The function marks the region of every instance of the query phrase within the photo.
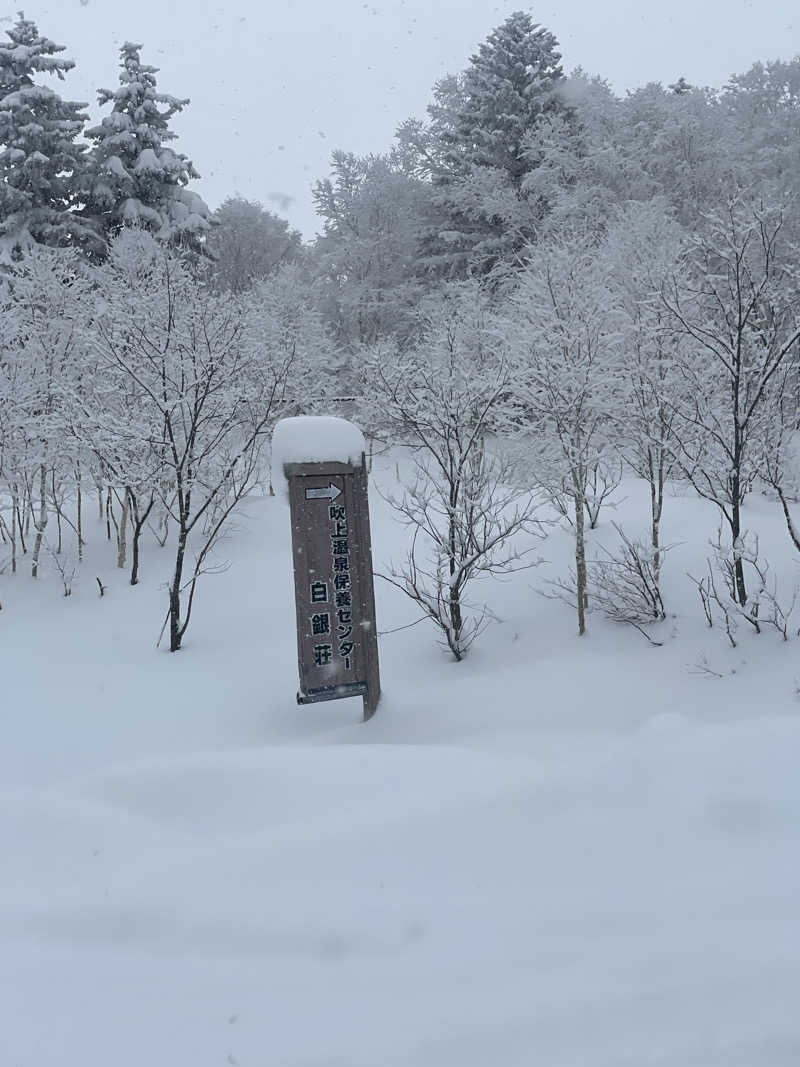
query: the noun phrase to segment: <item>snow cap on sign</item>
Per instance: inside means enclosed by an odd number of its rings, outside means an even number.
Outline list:
[[[278,486],[284,477],[285,464],[329,461],[345,463],[360,466],[365,448],[363,432],[353,423],[336,416],[297,416],[280,420],[276,425],[272,437],[272,462],[273,484]]]

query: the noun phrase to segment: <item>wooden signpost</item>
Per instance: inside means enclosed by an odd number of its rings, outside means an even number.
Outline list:
[[[298,703],[303,704],[362,695],[365,721],[374,715],[380,695],[380,687],[367,488],[367,474],[363,456],[361,466],[338,462],[288,463],[283,467],[289,486],[296,606],[299,677]]]

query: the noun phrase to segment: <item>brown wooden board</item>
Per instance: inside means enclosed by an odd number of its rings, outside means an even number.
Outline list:
[[[370,718],[377,706],[380,691],[366,469],[336,462],[289,464],[284,468],[289,484],[296,609],[299,679],[298,702],[302,704],[360,695],[364,698],[365,719]]]

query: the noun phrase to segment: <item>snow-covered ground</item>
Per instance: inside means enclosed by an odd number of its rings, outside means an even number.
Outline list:
[[[54,573],[36,585],[25,575],[0,577],[0,857],[0,1065],[11,1067],[518,1067],[795,1067],[800,1061],[800,642],[746,634],[735,651],[706,626],[686,570],[698,573],[716,523],[712,508],[689,496],[674,495],[665,507],[666,588],[673,617],[663,627],[663,648],[593,617],[589,636],[578,640],[570,610],[535,591],[569,563],[570,534],[556,528],[540,549],[546,564],[484,590],[498,618],[462,665],[446,658],[425,623],[381,637],[384,699],[375,720],[363,725],[358,700],[298,708],[288,509],[283,497],[251,499],[226,547],[232,569],[204,580],[184,650],[174,656],[154,648],[165,607],[166,553],[147,545],[140,587],[128,588],[90,514],[90,555],[72,598],[62,599]],[[746,510],[766,554],[791,585],[800,575],[775,505],[754,495]],[[373,491],[375,567],[401,554],[405,532]],[[641,485],[626,483],[618,511],[606,514],[593,538],[610,541],[610,518],[642,526],[647,504]],[[414,621],[414,608],[396,590],[378,581],[378,622],[383,631]],[[376,460],[377,480],[392,489],[395,459]],[[97,596],[96,573],[110,586],[105,598]],[[703,658],[720,678],[694,671]]]

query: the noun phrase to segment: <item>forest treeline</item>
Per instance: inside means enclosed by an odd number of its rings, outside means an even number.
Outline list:
[[[163,94],[135,43],[122,46],[119,86],[99,93],[103,118],[91,128],[82,105],[64,99],[52,86],[73,64],[22,15],[0,46],[0,549],[0,570],[16,573],[24,556],[35,578],[46,551],[68,592],[75,567],[65,562],[69,540],[81,562],[85,498],[92,493],[120,565],[138,581],[140,537],[152,535],[175,553],[167,619],[171,649],[178,649],[190,618],[197,578],[215,565],[213,549],[232,511],[263,477],[262,451],[277,417],[333,409],[344,400],[373,439],[414,446],[416,474],[395,506],[419,536],[388,578],[415,600],[459,660],[490,616],[471,600],[474,578],[528,566],[546,500],[575,532],[575,568],[554,589],[576,608],[581,634],[591,607],[650,636],[664,614],[661,527],[667,481],[679,478],[718,508],[720,522],[706,574],[694,579],[705,616],[735,643],[738,626],[790,634],[793,600],[782,595],[742,516],[742,503],[756,484],[770,488],[796,547],[800,547],[790,508],[797,482],[795,445],[800,391],[800,292],[797,195],[800,190],[800,58],[757,64],[719,88],[653,83],[618,97],[600,76],[564,72],[556,38],[525,13],[515,13],[489,35],[461,72],[435,84],[427,116],[403,122],[386,152],[363,157],[339,150],[314,193],[321,231],[310,244],[260,204],[231,196],[213,213],[192,188],[196,168],[175,146],[170,121],[189,101]],[[586,561],[585,536],[626,471],[646,480],[652,502],[645,536],[619,529],[619,547],[604,560]]]

